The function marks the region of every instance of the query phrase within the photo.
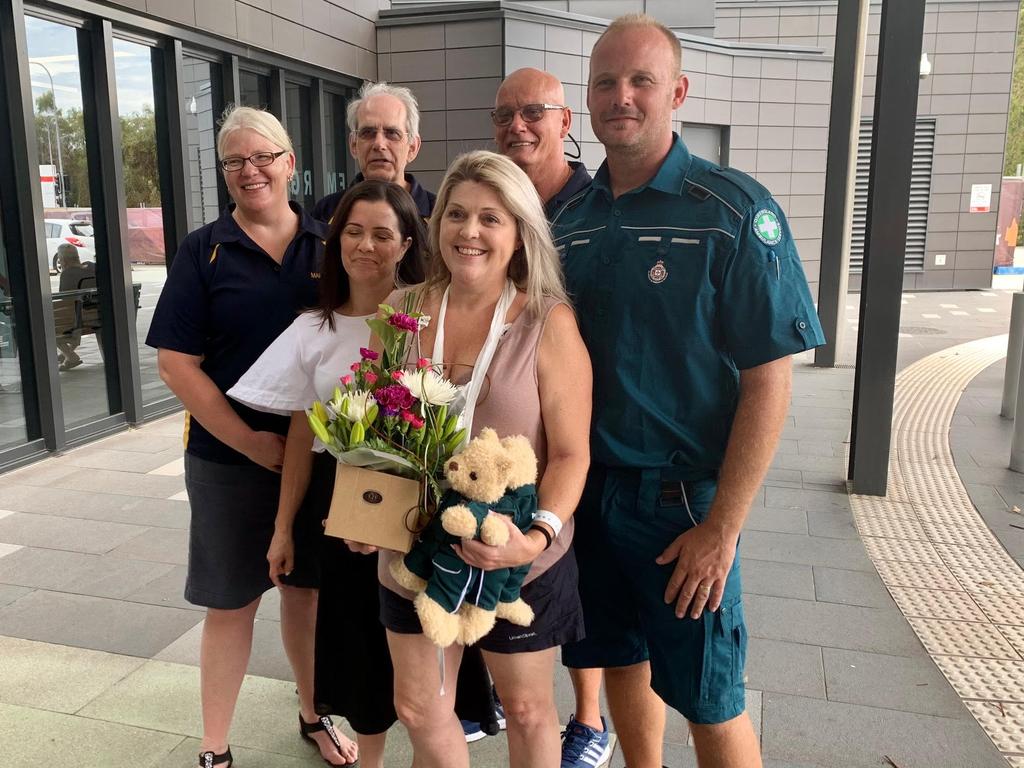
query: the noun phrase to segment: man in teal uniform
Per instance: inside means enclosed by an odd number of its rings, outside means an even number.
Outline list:
[[[758,743],[744,706],[745,629],[736,551],[742,526],[771,461],[790,403],[791,355],[824,343],[822,332],[786,219],[769,192],[750,177],[691,155],[671,126],[672,114],[684,101],[687,89],[677,37],[650,17],[634,14],[614,21],[592,49],[587,97],[593,128],[608,154],[591,187],[566,204],[553,225],[595,374],[591,472],[577,514],[576,547],[588,637],[562,651],[569,668],[605,667],[606,697],[629,768],[661,768],[665,701],[689,720],[700,766],[760,767]]]

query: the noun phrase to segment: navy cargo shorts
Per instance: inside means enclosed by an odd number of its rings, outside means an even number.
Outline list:
[[[614,469],[597,466],[592,468],[576,515],[574,546],[579,567],[579,583],[586,633],[584,640],[562,646],[562,663],[571,668],[598,668],[626,666],[650,660],[653,690],[669,705],[695,724],[725,723],[745,710],[744,672],[747,638],[742,606],[739,558],[735,559],[727,580],[722,603],[717,612],[705,611],[700,619],[675,617],[675,604],[664,604],[664,593],[676,561],[661,566],[654,561],[677,536],[705,520],[717,487],[716,479],[681,481],[671,479],[672,470]]]

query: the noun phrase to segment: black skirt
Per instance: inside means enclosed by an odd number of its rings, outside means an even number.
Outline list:
[[[322,535],[320,549],[320,588],[316,629],[314,695],[318,713],[345,717],[356,733],[370,735],[385,732],[397,721],[393,700],[393,671],[384,628],[380,621],[377,569],[377,556],[352,553],[341,539]],[[456,710],[459,718],[482,723],[485,731],[496,730],[490,680],[479,650],[467,647],[460,669],[456,697]],[[327,514],[333,489],[337,461],[324,452],[315,458],[310,486],[302,508],[322,520]]]

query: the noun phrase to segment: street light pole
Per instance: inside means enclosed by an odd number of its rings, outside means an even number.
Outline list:
[[[65,181],[63,169],[61,143],[59,129],[58,111],[53,76],[47,66],[41,62],[29,59],[29,64],[41,67],[48,76],[50,81],[51,88],[51,92],[53,99],[53,119],[57,145],[58,167],[58,172],[60,180],[61,202],[62,207],[67,207]]]

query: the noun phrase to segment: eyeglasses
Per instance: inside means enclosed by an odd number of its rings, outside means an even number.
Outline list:
[[[265,167],[271,165],[281,156],[287,153],[286,149],[275,153],[271,152],[261,152],[255,153],[247,157],[237,157],[237,156],[225,158],[219,161],[220,167],[226,172],[235,172],[240,171],[247,160],[253,167]]]
[[[524,122],[533,123],[542,119],[546,111],[553,110],[564,110],[566,106],[541,103],[524,105],[517,109],[509,107],[499,107],[490,113],[492,121],[495,126],[502,127],[509,125],[514,119],[517,113],[521,115]]]
[[[359,140],[366,142],[374,141],[379,132],[383,132],[384,138],[391,143],[397,143],[402,141],[406,138],[406,133],[398,128],[390,127],[374,127],[366,126],[361,128],[357,132],[357,136]]]

